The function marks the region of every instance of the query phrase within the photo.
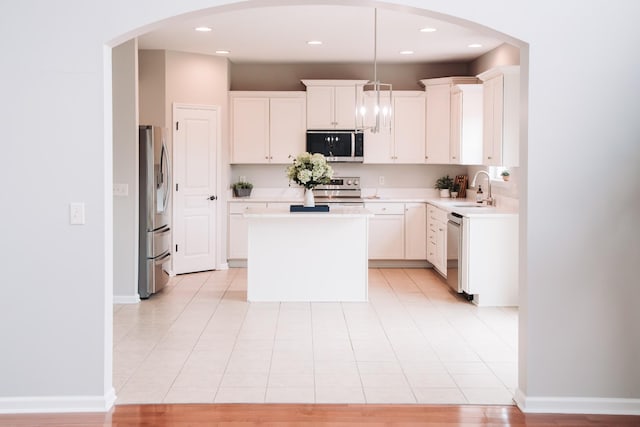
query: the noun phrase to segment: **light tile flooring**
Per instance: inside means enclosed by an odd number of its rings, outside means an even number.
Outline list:
[[[229,269],[174,277],[164,291],[137,305],[115,305],[114,310],[114,381],[118,404],[143,403],[285,402],[290,403],[393,403],[510,404],[517,381],[517,308],[479,308],[452,294],[435,273],[427,269],[369,269],[369,303],[246,303],[246,269]]]

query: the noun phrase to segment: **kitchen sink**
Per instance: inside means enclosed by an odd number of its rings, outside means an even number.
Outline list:
[[[490,206],[479,204],[457,204],[452,206],[455,206],[453,207],[471,208],[485,208],[490,207]]]

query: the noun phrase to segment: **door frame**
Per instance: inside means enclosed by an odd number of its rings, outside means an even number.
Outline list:
[[[222,186],[222,126],[224,126],[221,120],[221,111],[222,107],[218,105],[179,103],[174,102],[172,105],[171,128],[171,144],[172,162],[175,158],[175,147],[174,143],[176,130],[175,126],[176,118],[176,113],[178,109],[193,110],[206,110],[215,112],[217,122],[216,131],[216,145],[215,149],[216,177],[215,191],[218,197],[218,202],[215,207],[216,218],[215,222],[216,240],[216,258],[214,262],[216,270],[225,270],[229,268],[226,259],[226,246],[221,243],[226,240],[222,218],[226,216],[226,209],[223,209],[227,201],[226,193],[223,193]],[[174,199],[172,197],[172,227],[175,231],[174,220],[176,213]],[[172,255],[171,273],[174,275],[173,257]],[[176,243],[172,240],[172,254]],[[175,196],[175,185],[173,192]],[[173,162],[174,167],[175,169],[175,162]]]

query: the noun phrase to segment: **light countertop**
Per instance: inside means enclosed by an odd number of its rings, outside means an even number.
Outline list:
[[[295,217],[314,218],[363,218],[372,217],[373,213],[362,207],[334,207],[328,212],[289,212],[285,211],[261,208],[250,208],[242,215],[246,218],[291,218]]]

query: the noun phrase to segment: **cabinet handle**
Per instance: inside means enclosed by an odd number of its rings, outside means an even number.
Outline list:
[[[268,156],[264,156],[266,157],[264,158],[268,160]]]
[[[489,159],[492,159],[492,157],[490,156],[486,157]]]

